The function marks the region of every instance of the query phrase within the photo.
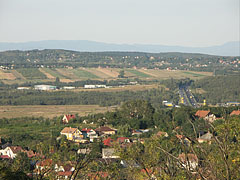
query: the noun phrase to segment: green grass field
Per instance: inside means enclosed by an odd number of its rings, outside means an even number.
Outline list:
[[[196,77],[200,77],[205,76],[207,75],[201,74],[199,74],[191,72],[183,72],[186,74],[192,75]]]

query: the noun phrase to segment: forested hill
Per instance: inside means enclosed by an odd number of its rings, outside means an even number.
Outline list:
[[[179,53],[155,53],[133,52],[81,52],[65,50],[33,50],[29,51],[10,51],[0,52],[0,65],[5,66],[15,66],[15,68],[21,67],[39,67],[43,66],[56,67],[63,67],[67,66],[80,67],[95,67],[99,66],[106,67],[117,67],[122,68],[127,67],[131,67],[158,68],[163,69],[169,67],[176,69],[185,69],[207,71],[212,71],[214,67],[220,68],[225,67],[226,63],[228,68],[234,66],[232,67],[236,69],[233,63],[239,59],[236,57],[228,57],[216,56],[201,54]]]

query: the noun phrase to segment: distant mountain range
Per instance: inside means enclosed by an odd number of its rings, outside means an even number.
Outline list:
[[[79,51],[93,52],[108,51],[128,51],[149,52],[153,53],[168,52],[173,52],[194,53],[198,53],[214,55],[227,56],[240,56],[240,41],[228,42],[222,45],[217,46],[201,47],[195,47],[173,46],[160,45],[140,44],[121,44],[105,43],[92,41],[82,40],[47,40],[43,41],[25,42],[14,43],[10,43],[0,42],[0,51],[15,50],[27,50],[40,49],[38,50],[47,49],[61,49]]]

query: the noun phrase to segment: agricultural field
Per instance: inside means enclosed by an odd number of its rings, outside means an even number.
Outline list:
[[[39,69],[33,68],[23,68],[21,69],[17,69],[17,71],[21,74],[27,79],[31,80],[38,79],[45,79],[47,78],[46,75],[39,71]]]
[[[22,105],[18,106],[0,106],[0,118],[7,118],[28,117],[41,117],[52,118],[58,116],[60,116],[66,114],[79,114],[79,116],[85,116],[85,115],[98,113],[115,110],[114,109],[113,107],[101,107],[97,105],[33,105],[35,106],[26,105],[20,106]]]
[[[117,79],[120,71],[124,69],[124,76],[131,79],[136,78],[148,80],[152,80],[155,79],[160,80],[172,78],[177,79],[183,78],[198,79],[208,76],[212,76],[212,72],[198,72],[192,71],[174,70],[170,71],[166,70],[150,69],[133,69],[127,68],[123,69],[115,68],[79,68],[75,69],[61,68],[52,69],[54,68],[41,68],[37,69],[31,68],[24,69],[8,70],[7,72],[0,70],[0,80],[3,80],[3,82],[8,84],[19,83],[23,83],[29,81],[34,82],[38,82],[42,83],[44,82],[55,81],[56,77],[59,77],[61,82],[71,82],[85,80],[89,79],[96,80],[112,80]]]
[[[4,70],[0,70],[0,78],[1,80],[5,79],[8,80],[12,80],[16,79],[16,78],[13,73],[12,73],[9,71]]]

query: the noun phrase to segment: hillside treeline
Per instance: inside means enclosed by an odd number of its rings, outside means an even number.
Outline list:
[[[33,50],[29,51],[12,51],[0,52],[0,65],[6,66],[10,68],[31,68],[46,67],[53,68],[57,67],[60,68],[68,66],[75,68],[78,67],[97,67],[99,66],[103,67],[122,68],[142,67],[147,68],[157,68],[164,69],[168,68],[186,70],[186,69],[198,71],[205,71],[214,72],[218,74],[230,73],[234,70],[239,70],[239,67],[233,65],[236,64],[238,57],[228,57],[216,56],[201,54],[179,53],[155,53],[133,52],[80,52],[64,50]]]
[[[206,99],[209,103],[213,104],[230,102],[231,101],[236,101],[240,102],[240,74],[237,75],[219,76],[211,77],[207,77],[203,79],[195,81],[196,82],[192,83],[192,88],[195,89],[200,88],[204,90],[204,93],[198,94],[200,93],[196,93],[196,94],[200,102],[204,99]]]

